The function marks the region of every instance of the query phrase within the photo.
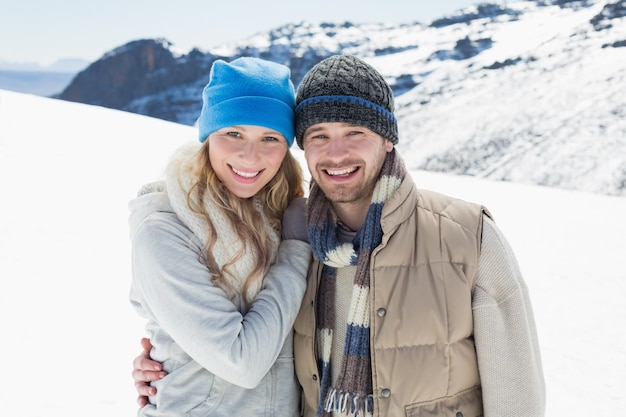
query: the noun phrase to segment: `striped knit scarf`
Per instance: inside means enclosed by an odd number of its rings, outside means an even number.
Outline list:
[[[400,184],[405,175],[404,165],[401,158],[397,157],[395,149],[388,153],[382,167],[380,176],[374,190],[371,204],[364,223],[350,244],[338,242],[337,218],[331,205],[316,183],[312,182],[308,204],[308,226],[309,240],[316,258],[324,264],[318,295],[316,347],[318,359],[318,366],[321,378],[321,396],[317,412],[317,416],[330,416],[334,412],[340,412],[351,415],[371,416],[373,412],[373,397],[370,355],[370,311],[369,307],[370,259],[372,252],[382,241],[381,215],[383,206]],[[347,321],[346,338],[340,374],[335,376],[335,384],[331,379],[331,358],[333,331],[335,324],[335,302],[336,268],[356,266],[354,284]]]

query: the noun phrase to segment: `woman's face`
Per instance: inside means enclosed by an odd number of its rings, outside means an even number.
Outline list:
[[[288,149],[287,141],[279,132],[265,127],[246,125],[223,128],[213,133],[206,139],[209,143],[209,158],[216,175],[223,182],[230,192],[241,198],[248,198],[254,196],[275,176],[279,169]]]

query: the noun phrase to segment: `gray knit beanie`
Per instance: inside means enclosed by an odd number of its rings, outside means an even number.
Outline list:
[[[336,55],[321,61],[308,72],[299,85],[296,96],[296,139],[299,147],[303,148],[303,136],[307,128],[317,123],[332,122],[344,122],[366,127],[394,143],[398,143],[397,121],[393,113],[394,109],[393,91],[380,73],[367,63],[353,56]]]

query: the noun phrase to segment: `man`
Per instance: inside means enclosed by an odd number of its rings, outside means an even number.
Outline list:
[[[305,155],[312,179],[306,208],[309,239],[315,258],[309,270],[308,286],[295,327],[294,347],[297,375],[302,388],[304,416],[401,416],[544,416],[545,386],[531,302],[512,250],[484,207],[416,188],[394,147],[399,142],[391,89],[378,72],[363,61],[351,56],[333,56],[315,65],[302,80],[296,96],[296,138]],[[150,389],[141,383],[158,375],[140,371],[154,364],[140,357],[135,362],[134,377],[141,395]]]

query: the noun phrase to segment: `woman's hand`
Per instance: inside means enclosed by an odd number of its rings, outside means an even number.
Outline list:
[[[143,407],[148,404],[148,397],[156,395],[156,388],[150,386],[149,382],[159,380],[166,376],[167,372],[163,371],[161,363],[150,359],[150,351],[152,346],[149,338],[142,338],[141,343],[143,350],[140,355],[133,360],[133,368],[132,375],[138,395],[137,401],[140,407]]]
[[[282,240],[291,239],[301,240],[308,243],[308,230],[306,216],[306,211],[305,207],[306,203],[306,198],[294,198],[283,214],[282,225]]]

